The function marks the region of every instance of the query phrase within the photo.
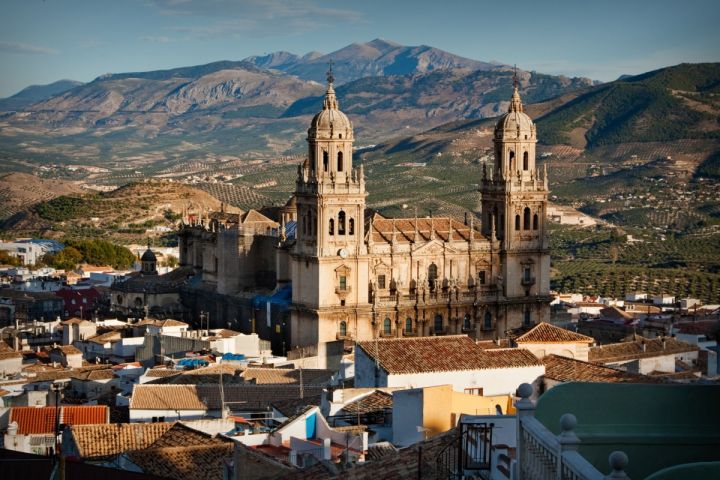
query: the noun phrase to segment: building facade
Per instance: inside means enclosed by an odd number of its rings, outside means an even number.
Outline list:
[[[549,320],[549,287],[550,259],[546,226],[548,180],[546,172],[537,171],[535,160],[536,129],[531,119],[524,113],[516,85],[508,112],[500,118],[494,132],[495,163],[485,167],[481,188],[482,218],[467,214],[464,220],[442,217],[388,219],[367,209],[363,165],[353,165],[353,124],[339,108],[330,71],[322,109],[312,120],[307,136],[308,157],[298,168],[295,193],[283,210],[276,235],[270,230],[255,235],[256,239],[225,245],[228,238],[243,238],[241,227],[211,220],[184,226],[180,233],[180,265],[195,265],[219,294],[247,298],[248,279],[253,278],[253,263],[265,269],[273,262],[276,288],[292,283],[292,297],[284,326],[289,346],[306,346],[346,339],[365,340],[380,337],[426,336],[465,333],[481,340],[505,337],[509,331]],[[263,246],[268,237],[274,245],[273,251]],[[248,254],[253,249],[264,258]],[[292,216],[284,211],[294,205]],[[266,281],[255,285],[267,288]]]

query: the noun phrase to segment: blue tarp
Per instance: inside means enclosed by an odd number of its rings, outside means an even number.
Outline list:
[[[224,353],[221,357],[223,361],[240,361],[245,360],[245,356],[244,354],[240,354]]]
[[[290,221],[285,224],[285,228],[286,238],[290,239],[294,239],[296,235],[296,231],[297,225],[296,221]]]
[[[287,309],[292,300],[292,285],[285,285],[271,295],[257,295],[252,299],[253,308],[257,309],[264,308],[266,303],[270,303],[278,306],[283,309]]]
[[[305,420],[306,422],[306,438],[311,439],[315,438],[316,428],[316,415],[313,411],[313,413],[307,416]]]
[[[189,358],[185,358],[178,361],[177,364],[178,366],[187,367],[192,367],[194,368],[206,366],[209,362],[205,361],[207,360]]]

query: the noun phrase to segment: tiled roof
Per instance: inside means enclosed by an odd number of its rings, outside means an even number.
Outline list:
[[[674,354],[688,352],[698,351],[698,347],[689,343],[681,341],[671,337],[656,338],[652,339],[638,337],[639,339],[632,341],[598,346],[589,348],[589,361],[597,363],[604,363],[657,356]]]
[[[151,368],[146,371],[144,375],[148,377],[155,378],[169,377],[181,374],[182,372],[177,370],[165,368]]]
[[[552,354],[544,357],[543,362],[545,365],[545,377],[554,380],[561,382],[570,382],[574,381],[585,382],[626,383],[659,383],[648,376],[626,372],[620,370]]]
[[[26,435],[29,434],[45,434],[54,432],[57,420],[58,410],[56,407],[11,407],[9,422],[16,422],[18,425],[18,434]],[[60,409],[60,423],[70,425],[100,424],[107,423],[108,413],[108,406],[62,406]]]
[[[74,426],[70,428],[70,434],[74,441],[81,459],[100,458],[117,455],[126,451],[146,448],[170,429],[173,423],[126,423],[99,425],[88,425]]]
[[[604,308],[600,310],[600,315],[605,318],[612,319],[617,319],[626,321],[635,319],[632,315],[614,306],[609,306],[611,307]]]
[[[130,405],[130,409],[167,410],[196,410],[219,409],[221,405],[219,384],[191,385],[168,385],[142,384],[134,387]],[[299,385],[244,385],[232,384],[224,386],[225,402],[242,402],[242,406],[237,409],[249,409],[264,408],[276,401],[299,398],[300,390]],[[314,397],[320,394],[323,387],[319,386],[304,385],[304,395],[308,397]]]
[[[370,394],[349,403],[344,406],[338,413],[342,414],[361,415],[376,412],[381,412],[387,409],[392,409],[393,405],[393,400],[391,394],[376,390]]]
[[[215,436],[194,429],[179,422],[175,422],[172,426],[150,445],[146,448],[152,449],[156,448],[175,447],[194,445],[203,445],[207,444],[216,445],[221,445],[227,443],[232,443],[232,440],[223,437]]]
[[[61,352],[66,355],[82,355],[82,353],[79,349],[72,345],[61,345],[63,346],[58,346],[53,349],[53,350],[57,350]]]
[[[376,218],[372,223],[372,241],[376,243],[390,243],[393,237],[393,227],[395,231],[395,241],[399,243],[406,243],[413,242],[415,238],[416,222],[420,241],[430,241],[433,230],[436,239],[443,242],[448,241],[451,228],[452,230],[452,239],[458,241],[468,241],[471,233],[470,227],[462,222],[446,217],[435,217],[431,218],[410,218],[386,219]],[[474,240],[481,240],[485,238],[479,231],[473,230]]]
[[[515,343],[582,343],[586,344],[596,342],[592,337],[586,336],[545,322],[541,322],[526,333],[515,339]]]
[[[160,327],[176,327],[174,326],[180,327],[184,326],[186,327],[190,326],[187,323],[173,319],[169,319],[165,320],[159,320],[155,322],[155,326],[156,325]]]
[[[214,336],[210,338],[229,338],[240,335],[242,334],[239,332],[227,329],[220,329],[214,333]]]
[[[447,432],[443,433],[421,443],[422,447],[422,456],[418,452],[419,443],[395,452],[388,451],[378,459],[359,464],[352,468],[345,470],[332,469],[321,463],[297,473],[285,475],[285,480],[315,480],[332,479],[355,480],[375,480],[384,479],[393,480],[422,478],[427,479],[439,478],[436,471],[437,465],[436,459],[441,450],[453,441],[457,434],[456,429],[452,429]]]
[[[87,341],[99,344],[104,344],[109,342],[113,343],[116,342],[121,341],[122,337],[120,332],[115,331],[111,331],[105,333],[88,338]]]
[[[388,455],[397,454],[398,450],[394,445],[386,441],[381,442],[377,442],[373,444],[368,446],[367,456],[367,460],[370,461],[377,460]]]
[[[390,374],[402,374],[447,371],[491,369],[537,366],[543,365],[534,355],[523,349],[504,349],[484,350],[466,335],[452,335],[451,336],[381,339],[358,342],[357,346],[373,360],[378,360],[381,367]]]
[[[65,321],[61,322],[62,325],[70,325],[74,324],[83,325],[93,325],[93,323],[87,320],[82,319],[78,318],[72,318]]]
[[[128,455],[134,464],[141,468],[143,472],[167,478],[190,480],[223,480],[226,469],[226,463],[232,460],[234,449],[233,444],[224,444],[200,445],[157,448],[132,451]]]
[[[246,381],[258,384],[286,384],[299,383],[300,379],[300,369],[266,368],[259,368],[249,367],[241,373],[241,377]],[[303,383],[307,385],[326,385],[330,381],[335,371],[320,369],[302,369],[303,379]]]
[[[108,380],[114,378],[114,373],[111,367],[104,369],[96,369],[81,371],[71,374],[71,378],[79,380],[90,381],[104,380]]]
[[[22,359],[24,355],[20,352],[14,351],[6,351],[4,352],[0,352],[0,360],[5,360],[13,358],[18,358]]]

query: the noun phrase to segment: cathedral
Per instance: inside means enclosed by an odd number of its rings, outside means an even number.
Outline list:
[[[380,337],[426,336],[464,333],[478,339],[503,338],[510,331],[549,320],[550,259],[546,215],[548,191],[547,173],[535,167],[536,128],[524,111],[516,83],[508,111],[498,121],[494,131],[495,163],[483,166],[480,219],[471,214],[462,219],[440,217],[388,219],[366,208],[366,185],[363,166],[353,163],[353,124],[339,108],[330,71],[321,111],[312,119],[307,138],[308,158],[298,167],[295,192],[285,207],[264,213],[252,211],[241,214],[215,212],[182,224],[180,232],[180,265],[194,267],[202,277],[201,296],[189,300],[192,308],[213,309],[229,326],[281,339],[284,348],[321,345],[340,340],[365,340]]]

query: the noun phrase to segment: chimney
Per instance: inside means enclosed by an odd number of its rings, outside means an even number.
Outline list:
[[[330,438],[326,438],[324,439],[323,440],[323,459],[326,460],[331,460],[332,458],[331,443],[331,439]]]

